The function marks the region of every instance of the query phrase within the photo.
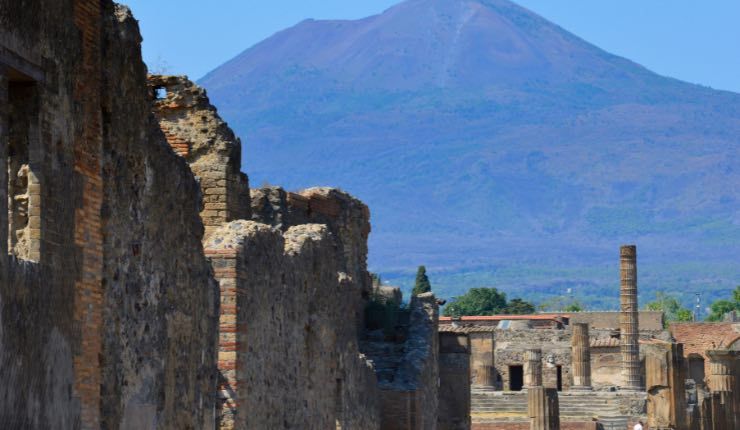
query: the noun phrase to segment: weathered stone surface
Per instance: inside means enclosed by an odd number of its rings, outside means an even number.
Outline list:
[[[372,368],[359,356],[354,327],[347,324],[343,306],[349,301],[347,288],[338,270],[339,262],[335,257],[335,241],[326,225],[312,224],[293,226],[284,233],[265,224],[243,220],[230,223],[214,231],[205,244],[206,250],[216,268],[228,267],[227,255],[235,255],[234,280],[236,307],[235,386],[223,387],[234,392],[236,406],[233,411],[225,413],[221,425],[228,428],[233,420],[233,428],[300,428],[321,429],[332,428],[338,424],[343,428],[372,429],[378,427],[377,397]]]
[[[654,342],[644,347],[645,351],[647,400],[648,424],[650,428],[661,429],[687,429],[687,409],[685,381],[686,377],[682,348],[680,344],[661,342]]]
[[[0,212],[0,427],[30,429],[206,429],[212,427],[215,381],[215,346],[218,290],[200,244],[204,228],[199,218],[198,186],[185,162],[173,154],[150,113],[145,67],[141,59],[139,30],[128,10],[107,0],[25,1],[0,0],[0,130],[1,163],[14,166],[14,196],[28,196]],[[0,204],[8,204],[7,168],[0,169]],[[8,208],[16,223],[15,239],[8,241]],[[28,131],[9,137],[7,121]],[[15,246],[14,256],[8,256],[8,244]],[[17,150],[6,151],[11,143]]]
[[[215,107],[211,105],[204,89],[196,85],[183,76],[171,76],[149,75],[150,96],[153,100],[153,111],[165,136],[172,149],[186,160],[199,181],[203,196],[203,205],[201,216],[206,229],[206,236],[226,222],[242,219],[251,219],[248,178],[241,170],[241,143],[228,126],[219,116]]]

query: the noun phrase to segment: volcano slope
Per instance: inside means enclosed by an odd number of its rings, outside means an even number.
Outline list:
[[[304,21],[250,48],[200,80],[223,114],[246,141],[245,161],[255,185],[269,177],[294,188],[335,183],[368,202],[373,211],[371,267],[387,275],[402,274],[423,263],[436,275],[442,294],[455,295],[463,288],[492,284],[514,292],[555,294],[575,285],[597,298],[618,279],[615,255],[620,242],[637,243],[640,253],[642,291],[646,300],[654,289],[715,292],[729,290],[740,278],[737,256],[740,250],[740,96],[662,77],[628,60],[603,51],[529,11],[505,0],[408,0],[376,16],[354,21]],[[618,303],[611,293],[609,302],[592,302],[607,307]]]

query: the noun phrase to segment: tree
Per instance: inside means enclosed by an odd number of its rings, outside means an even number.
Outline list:
[[[512,315],[518,315],[531,314],[535,313],[535,309],[534,305],[519,298],[513,298],[507,305],[505,309],[504,313]]]
[[[723,299],[715,301],[710,307],[711,311],[710,315],[706,319],[709,321],[721,321],[728,312],[735,311],[740,311],[740,285],[732,292],[732,300],[725,300]]]
[[[444,315],[457,317],[461,316],[470,315],[480,316],[481,315],[494,315],[503,313],[507,306],[506,297],[504,293],[500,292],[495,288],[472,288],[465,294],[456,298],[453,302],[446,306],[444,310]]]
[[[412,295],[418,295],[423,293],[430,292],[432,288],[429,280],[426,274],[426,268],[422,264],[418,269],[413,290],[412,291]]]
[[[717,300],[710,306],[711,310],[711,314],[707,317],[707,321],[721,321],[725,315],[730,312],[738,309],[738,303],[728,300]]]
[[[583,307],[579,302],[575,301],[565,306],[564,311],[565,312],[579,312],[583,311]]]
[[[666,323],[673,322],[684,322],[693,320],[693,313],[688,309],[683,307],[676,297],[661,292],[656,293],[656,300],[647,304],[645,308],[652,311],[662,311],[664,314]]]

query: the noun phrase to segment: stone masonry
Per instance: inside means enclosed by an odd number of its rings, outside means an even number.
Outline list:
[[[328,428],[329,423],[345,428],[376,428],[379,417],[378,395],[372,366],[358,353],[358,339],[366,300],[372,287],[366,267],[369,210],[362,202],[338,190],[321,187],[291,194],[278,188],[249,191],[245,174],[240,173],[241,144],[211,105],[204,90],[183,77],[150,75],[149,86],[153,109],[172,149],[189,163],[201,186],[203,202],[202,218],[206,228],[205,250],[212,263],[221,290],[221,310],[219,336],[219,380],[218,427],[223,428]],[[301,246],[290,248],[297,241]],[[352,316],[348,325],[346,315]]]
[[[107,0],[0,0],[0,163],[0,204],[9,205],[0,210],[0,255],[0,427],[10,429],[204,429],[213,428],[218,290],[201,247],[203,228],[199,215],[199,188],[187,164],[172,152],[150,112],[145,67],[141,59],[140,38],[136,22],[127,9]]]
[[[206,237],[215,229],[228,222],[243,219],[248,221],[251,217],[251,209],[249,188],[247,176],[241,172],[241,143],[208,100],[204,89],[194,84],[183,76],[167,76],[151,75],[148,80],[154,107],[153,111],[168,142],[175,152],[187,160],[193,172],[199,180],[203,195],[203,206],[201,217],[206,229]]]

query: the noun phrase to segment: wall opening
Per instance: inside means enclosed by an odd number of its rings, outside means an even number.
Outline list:
[[[10,80],[8,84],[8,112],[7,117],[8,127],[7,165],[8,183],[8,253],[21,259],[35,261],[39,261],[41,232],[40,208],[41,191],[37,165],[35,157],[39,139],[39,109],[37,85],[33,81],[19,80]]]
[[[153,91],[154,91],[154,99],[157,100],[161,100],[166,98],[168,94],[167,88],[159,86],[161,87],[155,87]]]
[[[509,366],[509,387],[510,391],[521,391],[523,387],[523,366],[519,365]]]
[[[562,391],[563,387],[563,379],[562,366],[557,364],[556,368],[557,374],[556,385],[557,391]]]
[[[693,380],[697,386],[703,386],[705,377],[705,362],[704,358],[695,354],[689,355],[689,379]]]

